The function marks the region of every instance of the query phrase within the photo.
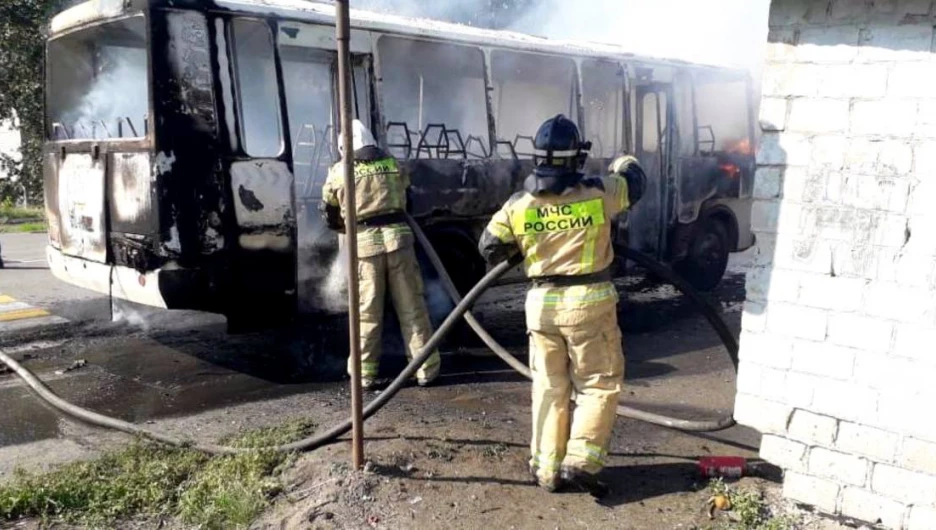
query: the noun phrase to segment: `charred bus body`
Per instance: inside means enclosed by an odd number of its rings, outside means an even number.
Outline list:
[[[119,298],[171,309],[197,309],[223,313],[233,318],[282,320],[297,312],[342,310],[337,238],[324,227],[317,210],[327,169],[337,158],[336,50],[333,7],[296,0],[92,0],[54,18],[47,53],[47,141],[45,153],[45,194],[50,226],[48,260],[57,278]],[[723,274],[728,252],[750,246],[749,217],[754,165],[751,85],[745,72],[632,56],[613,46],[562,43],[518,34],[352,11],[355,114],[375,131],[379,142],[401,160],[413,183],[413,210],[464,290],[485,272],[475,245],[483,225],[531,170],[532,132],[545,119],[560,112],[576,120],[593,146],[588,171],[601,172],[618,153],[634,152],[647,170],[649,185],[644,200],[620,223],[617,240],[672,263],[700,287],[712,287]]]

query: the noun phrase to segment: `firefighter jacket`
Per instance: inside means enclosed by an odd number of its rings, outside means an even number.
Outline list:
[[[592,275],[609,269],[614,258],[611,239],[612,220],[630,206],[627,182],[621,176],[613,175],[608,177],[587,179],[559,194],[520,192],[513,195],[491,220],[481,238],[479,249],[489,264],[509,258],[518,251],[522,254],[525,274],[535,282],[527,297],[527,324],[530,329],[537,329],[540,323],[547,320],[553,325],[576,325],[586,320],[593,311],[617,304],[617,293],[611,281],[584,282],[580,284],[557,286],[548,284],[549,278]],[[536,279],[546,280],[544,284],[538,285]]]
[[[414,245],[413,233],[401,216],[406,210],[406,194],[409,183],[408,177],[400,171],[396,160],[386,152],[376,147],[368,146],[354,152],[354,171],[356,210],[358,222],[358,253],[360,257],[368,257],[391,252]],[[323,208],[330,228],[343,231],[343,222],[346,216],[343,166],[339,162],[331,168],[323,188]]]

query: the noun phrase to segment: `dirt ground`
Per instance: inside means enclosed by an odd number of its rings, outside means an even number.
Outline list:
[[[365,424],[367,469],[352,473],[347,439],[305,455],[285,474],[286,491],[254,526],[258,528],[704,528],[713,524],[706,513],[707,481],[697,474],[696,459],[708,455],[738,455],[757,461],[758,433],[739,426],[717,433],[684,433],[623,418],[615,426],[608,465],[601,476],[613,490],[600,504],[585,494],[550,494],[534,486],[527,472],[530,408],[530,384],[464,335],[451,341],[443,356],[443,377],[431,388],[408,387]],[[57,392],[88,407],[179,436],[210,440],[246,428],[274,425],[295,417],[311,418],[322,430],[347,417],[350,404],[339,347],[346,331],[339,325],[309,330],[303,343],[280,335],[228,336],[214,323],[204,331],[177,327],[137,329],[90,326],[67,329],[68,337],[37,335],[29,338],[42,346],[30,357],[29,365],[51,377]],[[628,294],[620,313],[627,353],[626,386],[622,403],[687,418],[714,419],[732,411],[735,372],[716,335],[688,301],[669,288],[631,278],[619,284]],[[13,467],[39,468],[51,463],[91,457],[101,449],[121,443],[126,437],[75,425],[42,408],[11,379],[2,388],[13,417],[0,435],[7,445],[0,452],[0,478]],[[522,309],[524,285],[497,287],[482,298],[475,311],[497,339],[525,361],[526,341]],[[737,335],[744,296],[743,274],[734,273],[710,296]],[[778,498],[778,477],[742,479],[743,486],[762,489],[769,498]],[[389,376],[399,371],[404,361],[391,340],[381,369]],[[88,365],[75,376],[53,379],[52,368],[68,365],[76,359],[87,359]],[[812,520],[802,528],[834,528],[830,523]]]
[[[740,455],[756,461],[759,435],[740,426],[714,434],[688,434],[621,418],[615,428],[608,465],[601,475],[613,492],[599,503],[586,494],[550,494],[534,486],[527,471],[530,426],[530,385],[479,349],[463,348],[457,356],[446,356],[446,375],[438,386],[428,389],[408,388],[386,409],[367,422],[365,451],[368,463],[364,473],[350,473],[348,443],[337,444],[304,456],[287,475],[288,493],[256,526],[263,528],[701,528],[713,525],[706,512],[707,480],[698,475],[696,458],[707,455]],[[621,317],[628,347],[626,403],[686,417],[713,418],[730,412],[734,390],[734,373],[719,341],[689,303],[670,289],[630,279]],[[522,286],[506,286],[487,296],[477,308],[494,335],[519,355],[525,352],[525,334],[522,321]],[[743,276],[732,275],[713,296],[730,325],[737,331],[743,294]],[[763,478],[745,478],[741,485],[762,490],[775,500],[780,486]],[[334,412],[346,411],[343,391]]]

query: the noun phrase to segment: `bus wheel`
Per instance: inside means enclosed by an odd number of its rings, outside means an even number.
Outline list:
[[[706,218],[697,228],[692,238],[686,258],[674,265],[674,270],[688,281],[696,289],[707,291],[714,289],[722,278],[727,267],[729,255],[729,245],[727,229],[722,222],[712,218]]]

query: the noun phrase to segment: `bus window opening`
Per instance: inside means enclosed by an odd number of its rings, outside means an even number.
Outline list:
[[[597,158],[611,158],[623,150],[624,88],[624,70],[616,63],[593,61],[583,61],[582,66],[583,90],[583,103],[585,115],[585,123],[586,139],[593,143],[590,156]]]
[[[497,135],[498,140],[512,143],[519,158],[531,158],[533,150],[532,136],[535,132],[536,125],[560,113],[577,122],[577,105],[575,99],[576,69],[574,61],[570,59],[504,51],[494,51],[492,55],[492,74]]]
[[[749,155],[753,153],[749,135],[748,123],[749,119],[748,112],[747,85],[744,80],[732,79],[728,80],[709,78],[700,75],[696,80],[695,91],[696,112],[698,127],[699,154],[712,156],[719,153],[741,155]]]
[[[146,30],[144,18],[139,16],[64,35],[49,42],[47,108],[51,140],[100,140],[144,137],[148,131],[149,94],[148,89],[148,63],[146,45]]]
[[[239,106],[241,114],[241,130],[243,147],[247,154],[254,157],[275,157],[280,154],[282,147],[278,85],[275,68],[272,34],[268,25],[262,22],[244,19],[236,19],[232,24],[234,40]]]
[[[378,51],[382,66],[384,111],[388,125],[387,142],[395,156],[425,158],[461,158],[469,156],[480,157],[487,151],[488,131],[485,98],[483,54],[479,49],[465,46],[435,43],[391,37],[384,37],[379,40]]]

